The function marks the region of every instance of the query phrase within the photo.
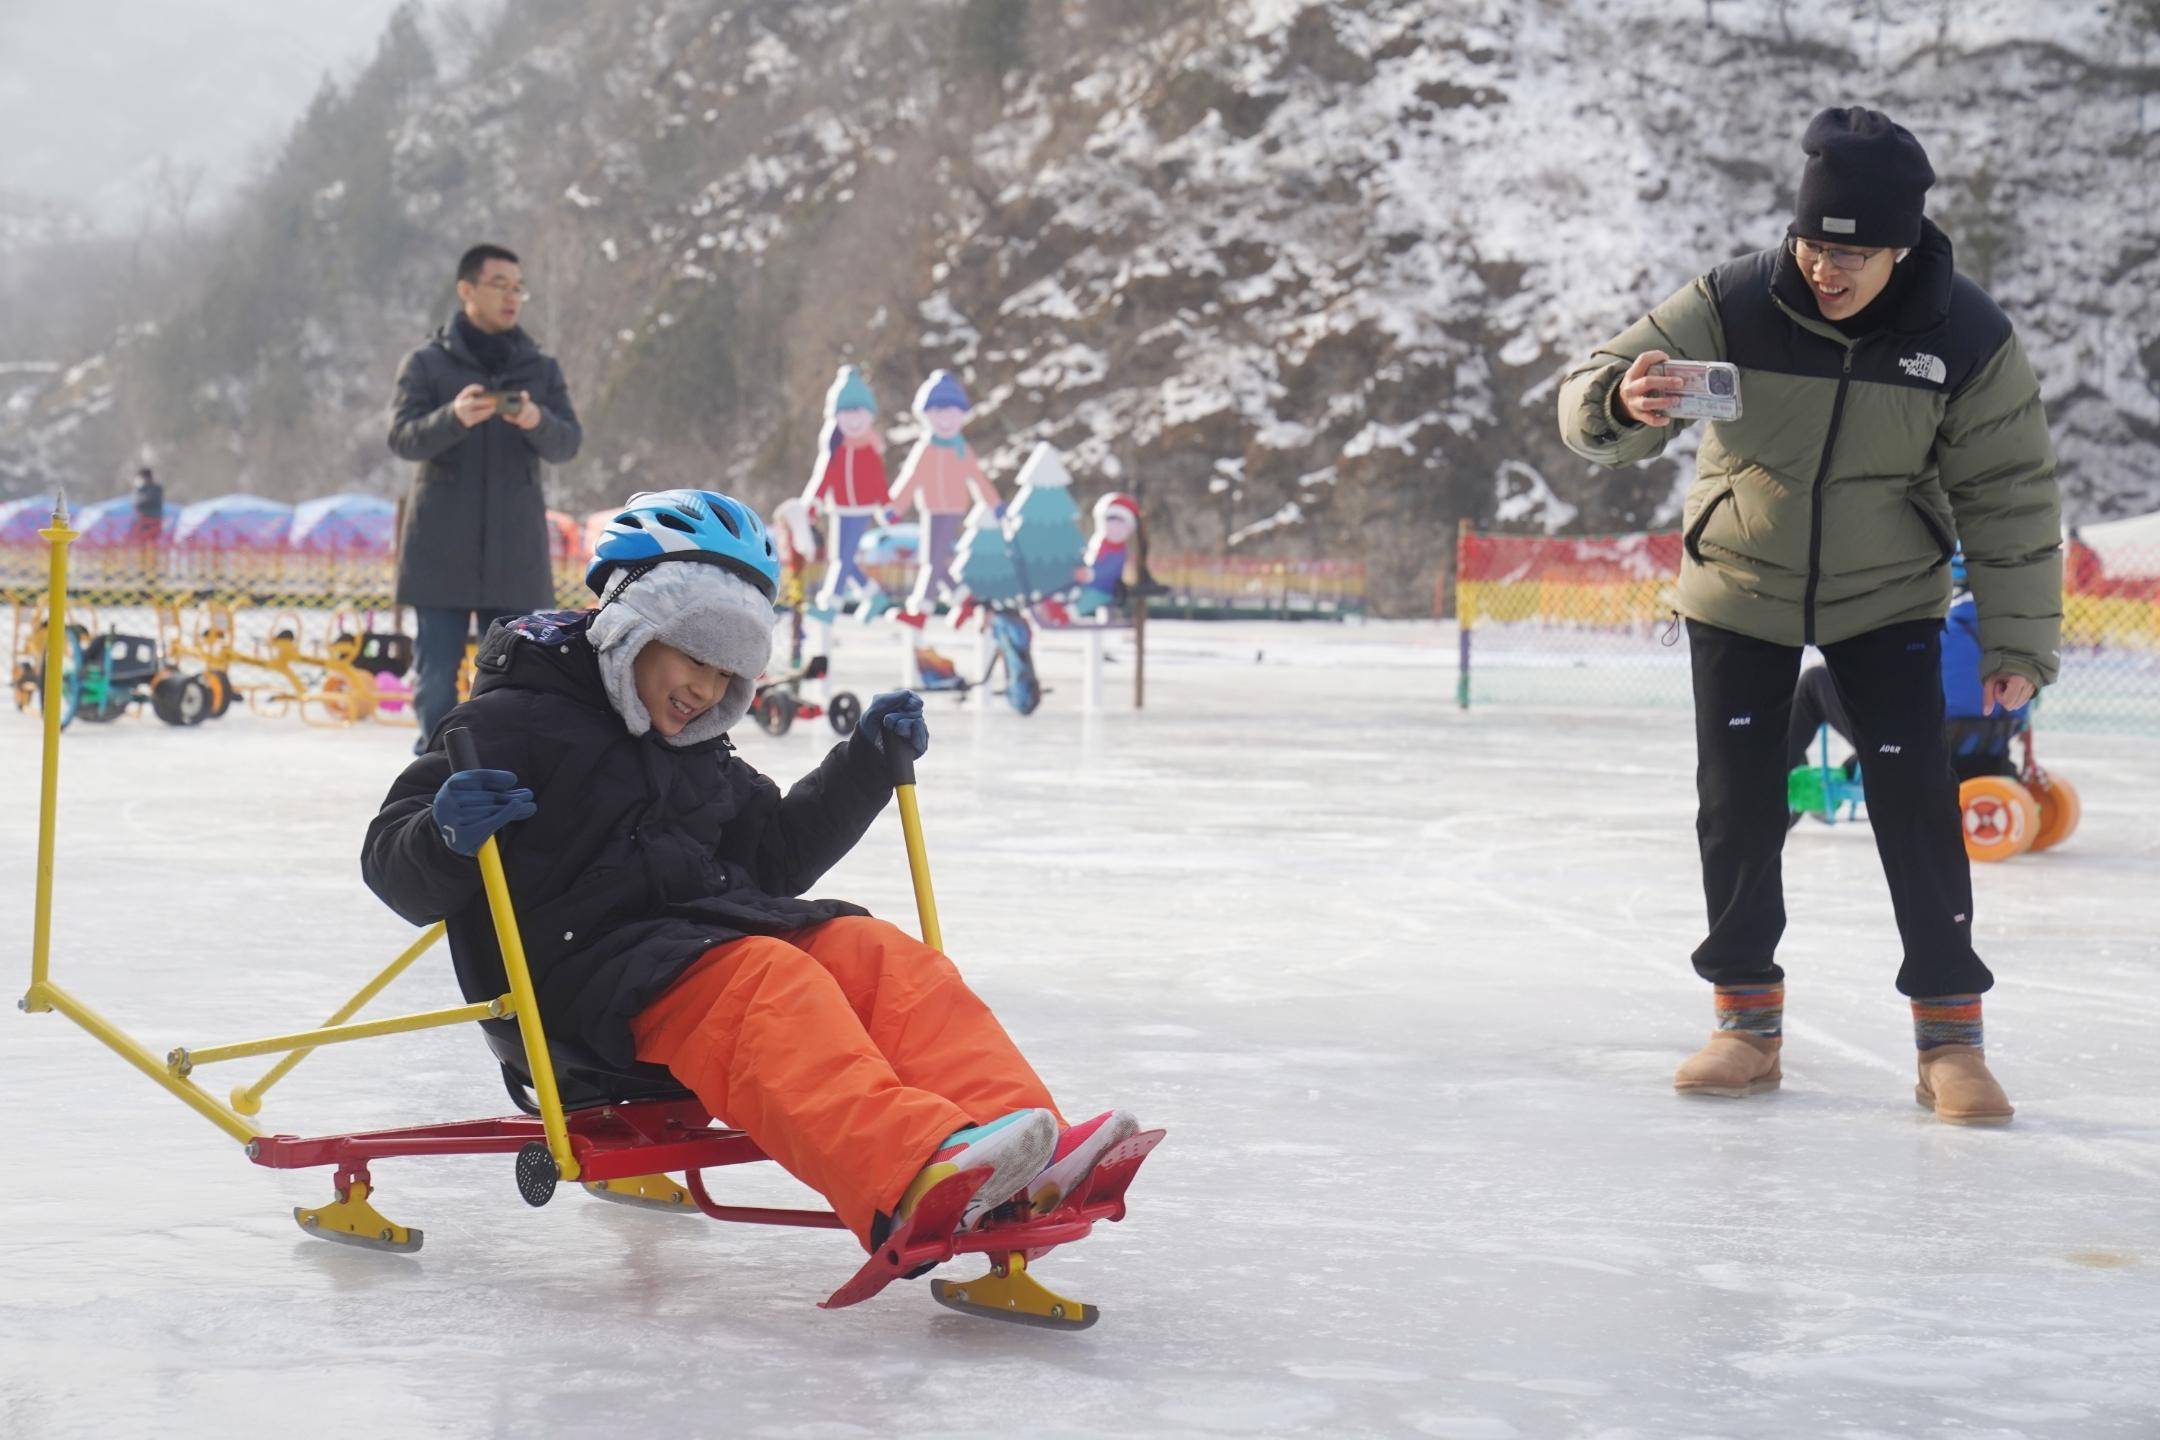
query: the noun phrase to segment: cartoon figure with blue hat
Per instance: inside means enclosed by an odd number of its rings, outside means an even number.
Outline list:
[[[917,580],[907,607],[910,613],[921,617],[953,590],[949,571],[965,518],[973,505],[979,504],[995,511],[1001,502],[962,433],[972,404],[961,382],[950,371],[938,370],[925,381],[914,399],[914,410],[926,429],[908,456],[891,496],[891,509],[902,512],[912,503],[922,522],[922,540]]]

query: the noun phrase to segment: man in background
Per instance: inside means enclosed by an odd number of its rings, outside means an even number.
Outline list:
[[[146,465],[138,469],[133,496],[133,520],[130,539],[138,546],[154,546],[160,541],[163,521],[163,492],[150,467]]]
[[[396,602],[414,607],[417,617],[415,707],[421,731],[415,752],[424,751],[437,722],[457,701],[457,676],[469,637],[503,616],[549,607],[554,595],[540,463],[564,464],[577,455],[583,437],[559,366],[517,324],[526,292],[517,255],[498,245],[478,244],[466,251],[457,265],[458,312],[402,364],[397,377],[388,440],[392,452],[419,465],[401,508]]]

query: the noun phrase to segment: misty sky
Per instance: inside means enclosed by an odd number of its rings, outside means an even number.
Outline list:
[[[288,133],[328,71],[343,78],[371,53],[396,0],[0,0],[0,192],[63,199],[84,208],[105,226],[126,226],[143,206],[143,180],[163,154],[177,164],[203,167],[205,204],[227,196]]]

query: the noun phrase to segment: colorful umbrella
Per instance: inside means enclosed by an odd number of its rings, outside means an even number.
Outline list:
[[[396,504],[384,498],[357,492],[347,492],[302,502],[293,509],[287,544],[291,550],[309,553],[366,554],[389,555],[395,547]]]
[[[75,545],[78,550],[114,548],[147,543],[158,544],[170,539],[175,526],[175,517],[167,511],[153,534],[146,534],[138,530],[133,495],[126,495],[84,506],[72,514],[72,525],[80,533]]]
[[[273,549],[284,543],[292,522],[294,507],[256,495],[237,493],[193,503],[181,510],[172,540],[182,548],[217,548]]]
[[[0,545],[24,545],[41,543],[37,532],[48,524],[53,504],[51,496],[33,496],[0,503]]]

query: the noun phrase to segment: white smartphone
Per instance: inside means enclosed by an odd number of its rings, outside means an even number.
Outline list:
[[[1731,421],[1741,417],[1742,405],[1737,367],[1727,362],[1704,362],[1673,360],[1654,365],[1649,374],[1680,379],[1683,383],[1676,402],[1666,413],[1674,418]]]

